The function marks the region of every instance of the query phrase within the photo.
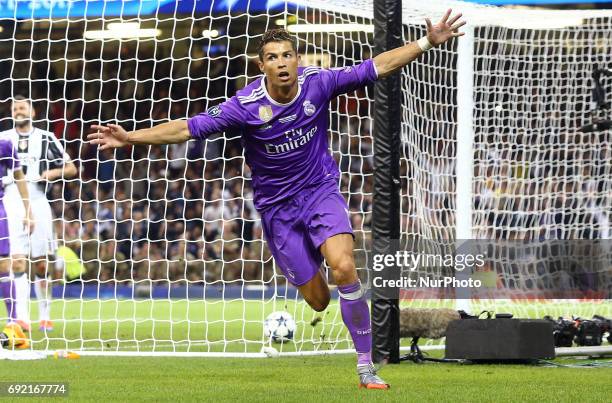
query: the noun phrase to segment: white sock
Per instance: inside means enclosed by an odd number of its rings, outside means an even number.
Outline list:
[[[18,275],[14,275],[14,282],[16,294],[15,296],[16,304],[16,309],[17,319],[26,323],[30,324],[30,312],[29,308],[30,298],[30,282],[25,273]]]
[[[39,321],[50,320],[50,304],[49,283],[48,279],[44,279],[36,276],[35,283],[35,292],[38,300],[39,308]]]

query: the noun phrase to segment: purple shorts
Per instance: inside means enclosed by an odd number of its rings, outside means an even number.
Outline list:
[[[5,257],[10,255],[9,229],[7,215],[2,201],[0,198],[0,257]]]
[[[338,190],[337,180],[333,179],[304,189],[292,198],[268,209],[262,213],[262,228],[270,250],[277,264],[289,282],[295,286],[303,285],[312,279],[317,273],[323,260],[319,247],[331,236],[343,233],[353,234],[348,212],[348,205]]]

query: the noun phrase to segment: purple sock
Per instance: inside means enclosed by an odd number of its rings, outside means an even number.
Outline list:
[[[16,321],[17,317],[16,315],[15,302],[15,289],[13,280],[10,277],[9,273],[0,273],[0,290],[3,296],[7,311],[9,315],[9,321]]]
[[[338,290],[340,295],[340,307],[343,320],[349,331],[354,343],[358,358],[357,365],[365,365],[371,363],[371,326],[369,309],[365,298],[362,294],[360,281],[353,284],[338,286]]]

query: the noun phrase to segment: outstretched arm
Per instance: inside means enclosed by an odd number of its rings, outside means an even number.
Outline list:
[[[120,126],[112,124],[105,125],[92,125],[92,128],[98,132],[87,135],[87,138],[91,144],[95,144],[99,146],[101,150],[125,146],[129,144],[138,145],[156,145],[180,143],[187,141],[191,138],[186,120],[174,120],[149,128],[128,132]]]
[[[98,145],[101,150],[120,147],[130,144],[137,145],[156,145],[180,143],[185,142],[192,138],[204,139],[213,134],[226,131],[230,129],[242,127],[248,118],[235,95],[226,101],[186,120],[175,120],[149,128],[128,132],[119,126],[112,124],[91,126],[97,132],[87,136],[90,143]]]
[[[452,10],[449,8],[437,25],[432,25],[430,20],[426,18],[427,30],[427,35],[417,41],[412,42],[400,47],[380,54],[373,59],[378,73],[378,77],[381,78],[391,75],[417,58],[423,53],[432,47],[436,47],[444,43],[452,38],[465,35],[457,30],[467,23],[464,21],[459,21],[462,15],[461,13],[451,17]]]
[[[51,169],[46,171],[41,174],[41,178],[48,181],[53,181],[59,178],[69,179],[74,177],[77,175],[78,171],[74,163],[71,161],[66,163],[63,167]]]
[[[25,211],[24,224],[28,234],[32,233],[34,229],[34,224],[33,217],[31,209],[29,191],[26,182],[25,176],[21,168],[13,170],[13,173],[16,185],[22,199]]]

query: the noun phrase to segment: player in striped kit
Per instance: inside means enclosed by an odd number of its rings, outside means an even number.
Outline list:
[[[3,299],[7,309],[8,325],[16,324],[17,320],[17,316],[15,300],[15,288],[13,279],[10,276],[10,251],[9,228],[7,213],[2,198],[4,194],[4,186],[0,186],[0,294]],[[15,181],[21,204],[23,202],[23,209],[28,212],[24,217],[22,223],[24,230],[30,233],[33,229],[32,212],[30,206],[29,196],[24,174],[22,169],[15,149],[10,141],[6,140],[0,140],[0,177],[7,175],[9,171],[12,171],[12,176]]]
[[[259,47],[259,68],[264,75],[242,89],[225,102],[187,120],[176,120],[148,129],[127,132],[118,125],[92,126],[99,131],[88,136],[91,142],[105,149],[129,145],[181,143],[193,138],[203,139],[213,134],[233,129],[241,132],[247,165],[251,166],[255,206],[261,216],[265,238],[277,264],[289,282],[298,288],[307,303],[316,311],[325,310],[330,301],[330,290],[319,268],[326,259],[338,288],[342,318],[353,340],[357,354],[357,371],[360,387],[371,389],[388,389],[389,385],[378,376],[371,359],[371,326],[369,308],[356,270],[353,252],[353,235],[347,205],[338,188],[339,170],[329,151],[328,137],[330,101],[337,96],[357,89],[398,71],[428,50],[462,34],[457,30],[466,23],[460,20],[461,14],[451,16],[450,8],[436,26],[427,20],[427,35],[418,40],[379,55],[354,66],[332,69],[313,67],[300,68],[295,38],[283,29],[270,30],[264,34]]]
[[[46,196],[46,187],[48,183],[61,178],[70,178],[76,176],[78,170],[53,133],[33,127],[32,121],[35,116],[35,110],[30,100],[17,95],[13,100],[11,110],[14,128],[0,133],[0,139],[10,140],[16,149],[27,182],[35,226],[31,236],[25,231],[21,223],[26,212],[20,202],[17,187],[10,178],[6,179],[4,202],[9,215],[10,238],[16,291],[17,317],[20,324],[25,330],[29,330],[29,296],[30,286],[26,268],[26,258],[30,261],[35,272],[35,290],[39,305],[39,327],[41,331],[51,331],[53,327],[50,317],[50,304],[51,296],[48,279],[49,269],[49,261],[54,259],[56,244],[53,228],[53,220],[51,208]]]

